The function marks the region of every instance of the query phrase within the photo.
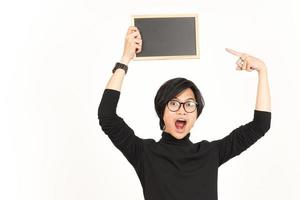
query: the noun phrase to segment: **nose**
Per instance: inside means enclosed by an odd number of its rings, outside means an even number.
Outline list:
[[[185,105],[181,104],[179,110],[176,112],[179,114],[186,114],[186,111],[184,110],[184,106]]]

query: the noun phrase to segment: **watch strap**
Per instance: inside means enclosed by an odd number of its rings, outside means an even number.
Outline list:
[[[128,66],[122,63],[118,62],[115,64],[115,66],[112,71],[113,73],[118,69],[122,69],[125,71],[125,75],[126,74],[128,70]]]

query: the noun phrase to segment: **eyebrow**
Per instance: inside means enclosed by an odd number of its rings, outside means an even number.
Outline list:
[[[194,100],[195,102],[195,99],[193,98],[189,98],[184,101],[190,100]],[[180,100],[180,99],[176,97],[172,98],[175,99]]]

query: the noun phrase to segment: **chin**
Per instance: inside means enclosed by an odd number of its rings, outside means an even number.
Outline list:
[[[186,135],[180,134],[182,135],[178,135],[174,138],[179,139],[181,139],[185,137],[187,135],[185,134]]]
[[[171,134],[177,139],[181,139],[185,137],[188,133],[189,132],[184,132],[180,133],[175,131],[175,132]]]

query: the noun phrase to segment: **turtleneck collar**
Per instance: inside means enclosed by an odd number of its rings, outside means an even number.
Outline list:
[[[194,144],[189,140],[190,134],[189,132],[184,138],[180,139],[178,139],[172,136],[170,133],[163,131],[162,134],[162,139],[161,137],[160,142],[168,144],[179,145],[185,145]]]

